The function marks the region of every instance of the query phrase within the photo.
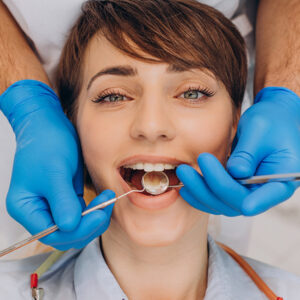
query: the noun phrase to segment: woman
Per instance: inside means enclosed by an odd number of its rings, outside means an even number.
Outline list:
[[[120,195],[134,188],[141,188],[141,179],[145,172],[153,170],[164,170],[173,185],[179,182],[175,172],[184,172],[184,168],[195,168],[194,176],[201,176],[199,166],[208,162],[220,169],[226,162],[236,130],[246,79],[246,59],[243,39],[231,22],[215,10],[192,0],[161,1],[157,0],[116,0],[112,1],[90,1],[84,6],[83,13],[72,30],[62,55],[58,76],[59,92],[63,107],[78,131],[86,166],[92,183],[97,193],[103,192],[113,198],[107,188]],[[265,299],[264,295],[236,262],[207,236],[208,214],[195,209],[183,200],[185,189],[173,188],[161,195],[153,196],[146,193],[133,193],[115,203],[110,226],[100,239],[96,239],[82,251],[69,251],[43,275],[39,282],[49,299],[244,299]],[[6,262],[1,265],[1,278],[8,288],[13,282],[20,282],[17,290],[4,290],[3,295],[17,299],[28,295],[28,276],[43,260],[44,256],[31,258],[17,263]],[[300,278],[255,261],[249,260],[252,266],[277,294],[294,300],[300,292]],[[238,186],[242,192],[247,192],[246,187]],[[211,153],[200,156],[197,163],[198,154],[206,152]],[[10,269],[13,275],[6,273]]]

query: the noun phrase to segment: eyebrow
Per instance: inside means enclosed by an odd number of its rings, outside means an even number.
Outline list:
[[[130,66],[111,66],[113,67],[108,67],[100,71],[93,76],[90,80],[87,86],[87,90],[91,87],[92,83],[98,78],[104,75],[111,75],[131,77],[138,75],[138,73],[137,69],[133,68]],[[179,66],[172,64],[173,65],[169,65],[167,69],[167,73],[182,72],[186,71],[189,69],[187,68],[183,68]]]

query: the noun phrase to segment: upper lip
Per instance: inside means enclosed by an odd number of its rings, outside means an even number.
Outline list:
[[[141,162],[144,163],[160,163],[167,164],[178,165],[184,163],[186,163],[182,161],[174,158],[162,156],[144,155],[135,155],[124,159],[118,164],[118,168],[119,168],[125,165],[133,164]]]

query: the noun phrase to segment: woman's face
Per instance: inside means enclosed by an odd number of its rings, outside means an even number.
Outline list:
[[[78,101],[78,112],[76,118],[76,125],[80,138],[85,162],[98,194],[105,189],[112,189],[118,196],[137,186],[144,171],[133,171],[134,167],[166,169],[184,163],[192,166],[200,172],[197,162],[198,155],[203,152],[211,152],[224,164],[229,153],[235,132],[238,112],[233,108],[232,101],[223,84],[217,81],[213,75],[198,69],[182,70],[164,63],[149,63],[126,56],[112,45],[103,37],[96,36],[90,41],[84,60],[82,89]],[[115,205],[109,230],[120,232],[131,240],[141,245],[153,246],[170,244],[182,238],[184,234],[198,226],[205,228],[207,214],[193,208],[181,198],[177,190],[173,189],[159,196],[152,196],[134,193],[119,200]],[[171,182],[176,182],[175,170],[168,170]],[[123,179],[125,171],[124,166],[128,167],[126,180]]]

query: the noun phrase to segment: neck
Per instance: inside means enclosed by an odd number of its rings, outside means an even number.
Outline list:
[[[205,294],[207,282],[207,234],[203,227],[199,231],[199,226],[195,226],[178,241],[170,245],[150,247],[134,243],[124,234],[115,229],[112,223],[110,227],[102,236],[102,245],[105,259],[110,269],[114,275],[122,289],[129,299],[151,299],[194,300],[203,299]]]

